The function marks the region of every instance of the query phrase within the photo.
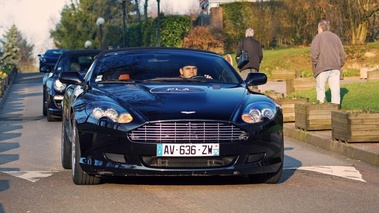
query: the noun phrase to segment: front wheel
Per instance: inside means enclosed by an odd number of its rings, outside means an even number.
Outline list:
[[[55,119],[52,114],[47,108],[49,108],[47,106],[51,105],[50,104],[50,102],[48,101],[46,101],[46,108],[47,112],[46,111],[47,116],[47,120],[48,122],[52,122],[56,120]]]
[[[55,119],[52,114],[48,109],[47,111],[47,120],[48,122],[52,122],[56,120]]]
[[[65,124],[65,120],[63,117],[62,122],[61,141],[61,163],[63,168],[66,169],[70,169],[72,168],[71,157],[71,142],[70,142],[66,132]]]
[[[248,175],[250,182],[255,183],[262,183],[273,184],[278,183],[282,175],[283,171],[283,162],[280,168],[277,172],[274,173],[262,174]]]
[[[46,94],[44,93],[46,93],[44,89],[43,90],[43,100],[42,105],[43,107],[42,112],[43,110],[43,115],[46,116],[47,114],[46,98]]]
[[[77,185],[92,185],[99,184],[102,178],[98,177],[89,175],[83,171],[79,163],[81,155],[80,144],[79,140],[78,131],[76,127],[76,123],[74,119],[73,118],[72,131],[72,148],[71,146],[72,151],[71,155],[72,157],[71,161],[72,165],[72,174],[73,182]]]

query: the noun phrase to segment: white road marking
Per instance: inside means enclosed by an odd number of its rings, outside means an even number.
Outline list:
[[[5,173],[11,175],[15,177],[21,178],[27,180],[31,182],[36,182],[42,178],[48,177],[52,175],[54,173],[51,171],[6,171],[2,173]]]
[[[348,166],[312,166],[308,167],[288,167],[284,169],[291,170],[303,170],[316,172],[324,174],[336,176],[353,180],[364,182],[366,182],[362,177],[362,176],[358,170],[354,167]]]

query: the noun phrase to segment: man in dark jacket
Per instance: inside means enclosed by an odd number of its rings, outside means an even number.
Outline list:
[[[243,39],[238,42],[238,44],[236,52],[236,56],[237,62],[239,57],[240,57],[243,50],[247,50],[249,58],[249,62],[240,69],[241,73],[240,73],[242,78],[245,80],[249,72],[259,72],[259,70],[260,64],[263,58],[263,54],[261,44],[257,40],[253,38],[254,36],[254,31],[252,28],[248,28],[245,33],[246,38]]]
[[[340,104],[340,74],[341,69],[345,62],[346,56],[343,45],[339,37],[335,34],[330,31],[330,27],[329,23],[325,20],[321,20],[318,24],[318,33],[313,40],[311,46],[311,55],[312,67],[313,73],[316,79],[316,84],[317,100],[322,104],[325,100],[325,85],[327,80],[329,85],[331,92],[331,102],[335,104]]]

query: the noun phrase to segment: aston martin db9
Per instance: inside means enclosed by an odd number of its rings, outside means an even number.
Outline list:
[[[255,183],[277,183],[282,175],[284,156],[283,125],[282,109],[270,98],[262,94],[249,90],[250,86],[261,85],[267,83],[267,76],[263,73],[250,73],[246,79],[242,79],[237,71],[221,56],[211,52],[197,50],[176,48],[131,48],[105,51],[99,54],[84,77],[77,72],[61,72],[60,81],[69,85],[63,98],[62,127],[62,166],[67,169],[72,169],[73,182],[78,185],[98,184],[106,176],[243,176]]]

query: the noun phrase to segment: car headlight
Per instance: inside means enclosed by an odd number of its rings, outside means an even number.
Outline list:
[[[105,108],[95,107],[92,112],[92,116],[98,120],[104,117],[106,117],[113,121],[113,122],[120,123],[129,123],[133,120],[132,116],[128,113],[121,113],[117,112],[117,110],[113,108]]]
[[[263,122],[265,118],[266,119],[272,119],[275,117],[276,113],[276,108],[275,104],[268,102],[257,102],[255,103],[249,104],[245,109],[241,117],[244,122],[249,123],[256,123]]]
[[[56,80],[55,80],[53,85],[55,90],[61,92],[65,90],[66,86],[67,85],[59,81],[59,79],[58,79]]]

